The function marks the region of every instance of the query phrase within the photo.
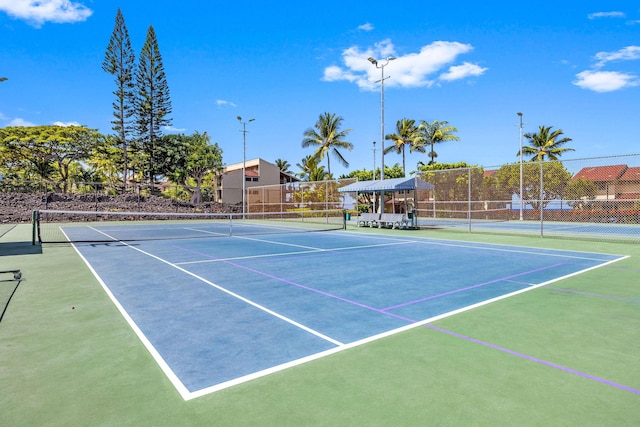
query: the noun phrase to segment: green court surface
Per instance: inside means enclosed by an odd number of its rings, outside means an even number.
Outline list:
[[[630,243],[610,243],[437,231],[367,230],[363,232],[399,236],[418,236],[520,246],[625,255],[626,259],[442,319],[185,402],[71,245],[30,246],[31,229],[21,224],[0,237],[0,270],[21,269],[24,279],[11,299],[0,325],[0,426],[171,426],[196,425],[245,426],[337,426],[514,425],[549,426],[557,425],[608,426],[640,425],[640,245]],[[3,308],[15,282],[0,282],[0,303]],[[381,274],[394,274],[392,265],[380,266]]]

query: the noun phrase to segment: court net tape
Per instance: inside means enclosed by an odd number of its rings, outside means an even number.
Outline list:
[[[267,234],[280,234],[337,230],[345,228],[345,215],[342,209],[329,210],[281,212],[239,213],[159,213],[135,212],[38,210],[33,212],[33,243],[37,243],[139,241],[146,240],[182,239]]]

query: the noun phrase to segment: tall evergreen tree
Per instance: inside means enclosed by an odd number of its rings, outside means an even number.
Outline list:
[[[136,109],[136,119],[135,123],[136,133],[148,160],[148,172],[151,188],[153,192],[154,178],[156,174],[153,160],[156,143],[162,135],[162,127],[171,125],[172,121],[168,116],[172,111],[168,85],[156,36],[153,26],[149,26],[146,40],[141,51],[135,76],[137,93],[135,105]]]
[[[117,144],[122,147],[123,155],[123,188],[126,193],[127,186],[128,166],[128,138],[132,130],[131,119],[134,113],[134,96],[135,98],[133,75],[135,60],[135,56],[122,12],[118,7],[114,28],[106,52],[102,66],[103,70],[115,76],[116,88],[113,93],[117,99],[112,103],[114,120],[110,121],[113,125],[112,130],[117,131]]]

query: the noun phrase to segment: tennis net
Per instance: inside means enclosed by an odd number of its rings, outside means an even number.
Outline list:
[[[38,210],[33,212],[33,243],[96,242],[131,241],[181,239],[268,234],[279,234],[339,230],[345,228],[345,215],[342,209],[281,212],[242,213],[159,213],[137,212]]]
[[[510,218],[511,212],[509,208],[500,208],[496,209],[468,210],[436,209],[438,210],[429,209],[421,209],[417,211],[419,215],[418,225],[429,228],[433,227],[438,228],[468,228],[472,223],[476,226],[480,224],[487,224],[501,222],[508,222]]]

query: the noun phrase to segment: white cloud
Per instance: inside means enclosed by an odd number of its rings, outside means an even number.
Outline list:
[[[32,126],[36,126],[35,124],[27,121],[21,118],[14,118],[9,122],[7,126],[23,126],[27,127]]]
[[[358,25],[358,30],[364,31],[368,32],[374,30],[374,26],[370,23],[369,24],[368,22],[359,26]]]
[[[592,19],[590,20],[601,18],[623,18],[626,16],[625,13],[617,11],[613,11],[609,12],[600,12],[592,13],[588,15],[588,19]]]
[[[70,126],[82,126],[77,122],[65,122],[57,121],[53,123],[54,124],[52,125],[65,127]]]
[[[579,87],[601,93],[614,91],[629,87],[632,87],[640,85],[640,80],[635,76],[631,74],[612,71],[597,71],[587,70],[576,75],[577,79],[572,83]]]
[[[640,59],[640,46],[628,46],[616,51],[608,52],[597,52],[593,59],[597,61],[590,70],[583,71],[577,74],[573,84],[587,90],[591,90],[597,92],[610,92],[640,85],[640,79],[633,74],[624,72],[614,71],[605,71],[601,69],[611,62],[630,61]]]
[[[216,105],[218,105],[220,107],[230,106],[231,107],[236,107],[236,104],[230,101],[222,100],[218,99],[217,101],[216,99]]]
[[[464,62],[462,65],[450,67],[448,71],[440,75],[440,79],[446,81],[451,81],[458,80],[473,76],[479,76],[483,74],[488,70],[488,68],[484,68],[472,63]]]
[[[167,132],[172,133],[182,133],[186,131],[186,129],[184,128],[176,128],[172,126],[163,126],[162,129]]]
[[[598,52],[594,57],[594,59],[598,60],[596,67],[600,68],[612,61],[620,61],[633,60],[640,59],[640,46],[628,46],[617,51],[611,52]]]
[[[474,50],[471,45],[457,42],[437,41],[422,47],[419,52],[399,55],[395,52],[395,48],[390,40],[386,39],[365,50],[360,50],[357,46],[351,47],[343,51],[342,56],[344,66],[333,65],[325,68],[322,80],[330,82],[337,81],[346,81],[354,83],[364,90],[376,90],[381,76],[381,69],[371,64],[366,58],[382,58],[395,57],[396,59],[388,63],[383,59],[379,59],[379,66],[384,66],[385,77],[392,76],[385,82],[385,86],[414,87],[429,87],[435,83],[438,77],[431,77],[444,69],[449,65],[456,62],[459,56]],[[458,66],[452,66],[439,77],[446,81],[450,81],[483,74],[487,69],[471,63],[466,62]]]
[[[61,23],[69,23],[85,21],[93,12],[87,7],[80,3],[67,0],[0,0],[0,10],[5,12],[12,17],[25,20],[38,28],[46,22]]]

